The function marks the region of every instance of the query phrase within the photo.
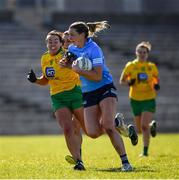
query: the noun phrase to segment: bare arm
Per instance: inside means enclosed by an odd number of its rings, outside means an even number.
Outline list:
[[[102,68],[101,66],[95,67],[91,70],[90,71],[82,70],[79,68],[78,63],[74,64],[76,63],[73,63],[72,68],[72,70],[79,74],[79,75],[83,76],[89,80],[96,81],[100,81],[102,78]]]
[[[46,79],[46,78],[43,74],[41,77],[37,78],[38,79],[34,82],[37,84],[42,85],[47,85],[48,83],[48,79]]]
[[[83,76],[88,79],[94,81],[100,81],[102,78],[102,67],[94,67],[93,70],[89,71],[82,71],[78,74],[82,76]]]
[[[127,86],[133,86],[135,84],[136,80],[137,79],[128,79],[128,76],[123,74],[123,72],[120,78],[119,83],[119,84]]]
[[[31,83],[35,83],[40,85],[44,85],[48,84],[48,79],[46,79],[46,78],[43,74],[41,77],[37,78],[36,75],[32,69],[31,69],[27,76],[27,78]]]
[[[127,77],[127,76],[122,73],[120,79],[119,80],[119,84],[123,85],[128,86]]]

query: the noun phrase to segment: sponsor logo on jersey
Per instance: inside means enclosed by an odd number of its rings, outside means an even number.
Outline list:
[[[138,76],[138,80],[141,81],[146,81],[148,79],[148,75],[145,73],[139,73]]]
[[[50,78],[55,77],[55,71],[53,67],[46,67],[45,73],[46,71],[46,76]]]

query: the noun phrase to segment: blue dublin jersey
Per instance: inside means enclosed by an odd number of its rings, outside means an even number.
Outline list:
[[[73,44],[69,46],[69,51],[74,53],[78,57],[85,57],[91,60],[93,68],[94,67],[101,66],[102,68],[102,79],[99,81],[95,81],[89,80],[86,78],[82,76],[80,76],[80,79],[82,83],[82,91],[83,93],[88,92],[90,92],[99,88],[107,84],[109,84],[113,82],[113,79],[111,74],[110,74],[108,69],[105,63],[104,56],[102,51],[100,47],[90,38],[88,38],[83,48],[80,48],[74,45]]]

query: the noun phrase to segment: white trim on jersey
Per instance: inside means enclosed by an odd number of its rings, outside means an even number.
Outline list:
[[[101,58],[95,58],[97,59],[93,59],[93,63],[94,65],[98,64],[102,64],[103,63],[103,59]]]

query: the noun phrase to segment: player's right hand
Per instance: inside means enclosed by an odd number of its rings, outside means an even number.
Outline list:
[[[69,63],[65,57],[63,58],[59,61],[59,63],[60,67],[69,68],[71,68],[71,63]]]
[[[128,86],[130,86],[134,85],[134,84],[136,80],[137,79],[131,79],[127,81]]]
[[[33,70],[31,69],[32,70],[28,73],[27,78],[31,83],[35,83],[37,79],[35,74]]]

